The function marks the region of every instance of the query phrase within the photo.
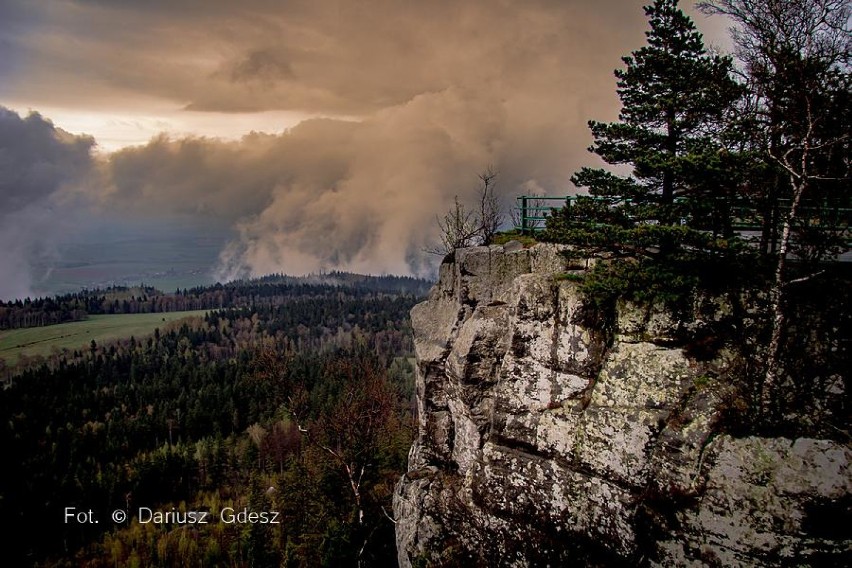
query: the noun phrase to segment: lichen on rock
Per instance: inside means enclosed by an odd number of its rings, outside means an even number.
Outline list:
[[[741,394],[742,353],[737,343],[720,341],[707,356],[695,357],[683,336],[726,326],[742,330],[755,311],[733,305],[730,298],[698,298],[693,321],[684,321],[661,307],[618,302],[611,332],[605,334],[586,312],[578,283],[558,277],[567,267],[559,245],[537,245],[531,248],[490,246],[456,251],[454,261],[442,265],[439,280],[428,299],[411,310],[417,360],[418,435],[410,455],[409,470],[398,484],[393,504],[400,566],[440,565],[523,566],[553,565],[772,566],[782,564],[849,564],[852,559],[852,480],[849,442],[804,436],[794,438],[733,433],[727,422]],[[845,391],[845,380],[830,374],[820,378],[833,401]]]

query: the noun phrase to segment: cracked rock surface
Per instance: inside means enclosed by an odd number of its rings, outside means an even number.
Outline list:
[[[441,267],[440,276],[428,299],[411,310],[417,360],[418,435],[409,455],[409,470],[396,487],[394,510],[400,566],[512,566],[573,565],[752,566],[852,564],[852,483],[850,446],[830,439],[733,436],[718,426],[731,399],[732,350],[723,346],[710,360],[695,361],[674,341],[685,325],[663,309],[640,308],[624,301],[617,304],[613,328],[605,332],[584,307],[577,283],[565,277],[567,268],[556,244],[528,248],[492,246],[463,249]],[[707,318],[731,318],[732,309],[719,299]]]

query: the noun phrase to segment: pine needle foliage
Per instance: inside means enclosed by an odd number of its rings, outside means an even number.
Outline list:
[[[752,252],[731,228],[732,205],[738,182],[735,165],[740,158],[732,142],[731,119],[744,90],[732,77],[732,59],[708,51],[693,22],[679,9],[678,0],[656,0],[644,9],[650,26],[646,45],[623,58],[624,67],[615,71],[622,108],[617,122],[588,122],[595,143],[588,149],[612,167],[607,169],[583,167],[570,181],[589,192],[550,215],[541,239],[572,245],[570,256],[580,257],[599,256],[604,258],[584,280],[583,288],[591,302],[601,307],[619,297],[684,306],[697,288],[709,286],[714,274],[729,272]]]

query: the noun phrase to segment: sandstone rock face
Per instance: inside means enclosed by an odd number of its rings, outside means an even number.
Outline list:
[[[479,247],[457,251],[453,262],[445,264],[428,299],[411,310],[417,359],[418,436],[410,452],[409,470],[398,485],[394,500],[399,561],[402,567],[439,565],[508,566],[574,565],[753,566],[852,562],[850,447],[830,439],[733,437],[718,426],[731,399],[731,351],[723,346],[712,358],[696,361],[673,343],[684,325],[666,311],[618,303],[614,328],[605,332],[584,306],[577,286],[555,244],[531,247]],[[732,309],[719,299],[705,313],[710,320],[731,317]]]

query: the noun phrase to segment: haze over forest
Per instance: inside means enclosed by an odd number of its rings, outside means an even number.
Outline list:
[[[478,173],[490,165],[499,170],[499,189],[506,207],[520,193],[566,194],[574,191],[567,178],[581,166],[597,163],[585,149],[591,141],[586,120],[615,120],[619,106],[612,72],[624,54],[643,45],[644,0],[501,2],[275,2],[270,0],[154,2],[79,0],[45,3],[9,0],[0,3],[0,279],[0,300],[140,279],[164,288],[278,272],[297,275],[323,270],[426,275],[437,261],[421,251],[436,239],[435,217],[458,195],[465,201],[475,196]],[[726,41],[725,21],[703,15],[684,3],[710,45]]]

